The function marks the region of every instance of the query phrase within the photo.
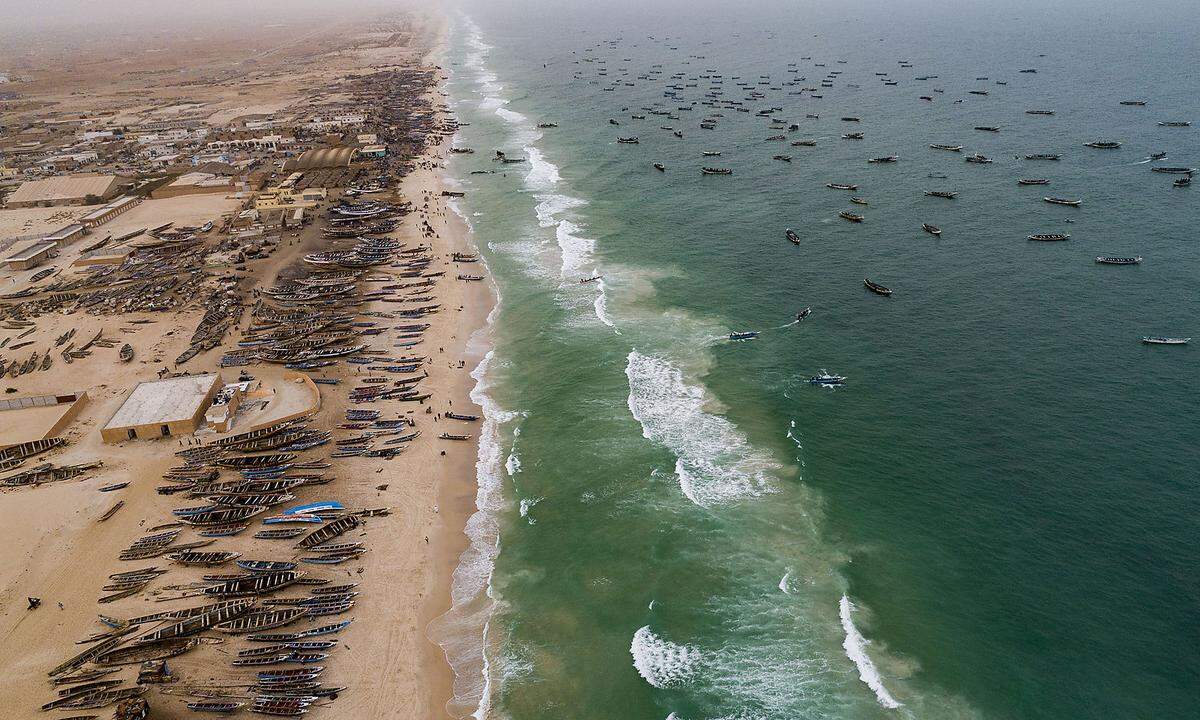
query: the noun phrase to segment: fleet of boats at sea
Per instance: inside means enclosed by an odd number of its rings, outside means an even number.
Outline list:
[[[726,76],[709,67],[702,72],[678,72],[670,76],[662,97],[681,103],[672,108],[661,102],[645,106],[629,114],[628,121],[645,121],[650,114],[679,122],[682,112],[692,112],[700,105],[711,109],[699,122],[700,130],[714,130],[726,116],[723,112],[752,113],[746,103],[757,103],[768,99],[761,86],[774,90],[794,87],[787,94],[821,99],[823,90],[835,87],[844,70],[829,70],[818,86],[804,86],[798,63],[788,63],[788,81],[774,81],[765,73],[752,82],[740,82],[741,75]],[[766,137],[766,142],[786,142],[788,132],[800,131],[801,125],[778,116],[785,111],[781,105],[759,109],[755,114],[766,121],[769,129],[783,131]],[[1171,183],[1177,188],[1189,187],[1196,168],[1181,166],[1152,166],[1151,172],[1180,176]],[[1140,256],[1099,255],[1094,262],[1105,265],[1138,265],[1144,259]],[[841,387],[846,378],[824,372],[809,378],[811,384],[829,387]],[[620,76],[601,89],[610,92],[637,84],[630,80],[628,67],[622,67]],[[605,58],[586,55],[576,63],[594,63],[601,67],[592,83],[599,85],[608,74]],[[1118,151],[1124,143],[1114,140],[1094,140],[1081,143],[1087,149]],[[1045,195],[1043,203],[1079,209],[1084,200]],[[1067,233],[1034,233],[1027,236],[1030,241],[1053,242],[1070,240]],[[1191,338],[1155,337],[1142,337],[1144,344],[1183,345]],[[665,74],[662,64],[654,64],[636,80],[663,81]],[[866,277],[862,282],[868,291],[888,298],[893,290]],[[1063,153],[1026,153],[1023,160],[1061,162]],[[733,175],[734,168],[700,165],[700,174],[708,176]],[[923,191],[926,197],[954,200],[959,194],[957,190],[931,189]],[[741,101],[726,97],[724,80],[731,80],[746,94]],[[759,331],[733,331],[727,336],[731,342],[758,339]],[[965,146],[955,143],[929,143],[931,150],[961,153]],[[1020,177],[1016,181],[1019,186],[1048,186],[1051,180],[1039,177]],[[995,161],[979,152],[963,156],[967,164],[990,165]],[[700,80],[707,80],[709,86],[700,99],[688,101],[682,94],[693,88],[700,92]],[[901,157],[893,155],[866,158],[869,165],[897,164]],[[838,217],[855,224],[867,220],[864,214],[843,210]],[[827,189],[859,191],[857,183],[827,182]],[[817,139],[803,138],[789,142],[793,148],[816,147]],[[802,245],[802,234],[788,227],[784,237],[794,245]],[[1158,121],[1162,128],[1189,128],[1191,121]],[[641,145],[639,135],[618,136],[619,145]],[[840,134],[843,140],[863,140],[867,131],[850,131]],[[939,238],[943,229],[929,223],[921,223],[922,231]],[[874,75],[890,87],[900,84],[886,71]],[[1029,109],[1024,112],[1031,116],[1055,116],[1053,109]],[[976,132],[1001,133],[1001,126],[976,124]],[[683,138],[682,130],[672,125],[659,126],[676,138]],[[713,149],[700,151],[704,159],[722,157],[722,150]],[[1166,152],[1154,152],[1146,158],[1147,163],[1166,159]],[[1121,106],[1145,107],[1146,100],[1123,100]],[[861,206],[870,206],[868,199],[853,195],[849,202]],[[668,172],[666,164],[658,160],[651,165],[660,173]],[[791,163],[792,155],[774,154],[771,159]],[[844,123],[863,123],[858,116],[841,116]],[[966,91],[968,95],[987,96],[988,90],[976,89]],[[936,74],[915,77],[918,83],[936,79]],[[1018,70],[1020,74],[1037,75],[1036,67]],[[807,307],[797,317],[797,324],[812,312]],[[819,120],[819,114],[807,113],[804,120]],[[935,95],[919,95],[921,101],[932,102]],[[575,80],[587,79],[582,70],[575,72]],[[914,67],[908,60],[899,61],[900,68]],[[615,41],[596,46],[616,49]],[[621,122],[613,116],[607,122],[620,127]],[[929,173],[929,178],[947,178],[943,174]],[[582,284],[600,279],[595,277],[579,280]],[[703,60],[705,56],[693,55],[688,60]],[[814,63],[815,68],[827,68],[826,63]],[[934,94],[943,94],[945,89],[933,88]],[[553,122],[538,127],[558,127]],[[997,80],[996,84],[1002,86],[1008,82]],[[985,76],[975,81],[988,81]]]

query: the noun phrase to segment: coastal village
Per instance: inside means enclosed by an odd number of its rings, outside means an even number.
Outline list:
[[[0,580],[0,664],[8,681],[0,694],[6,717],[138,719],[204,717],[251,713],[275,716],[376,717],[430,713],[430,686],[449,696],[449,670],[424,628],[448,606],[448,576],[462,545],[481,412],[470,402],[471,336],[491,307],[483,268],[446,201],[438,170],[456,126],[440,93],[436,56],[445,29],[437,19],[404,14],[226,37],[195,53],[157,53],[149,44],[115,55],[78,56],[73,72],[48,72],[48,58],[0,57],[0,406],[0,540],[7,549]]]

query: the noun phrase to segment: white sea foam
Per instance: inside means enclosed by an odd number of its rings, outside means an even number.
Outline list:
[[[495,110],[495,114],[503,119],[507,122],[514,125],[520,125],[526,123],[529,119],[524,115],[516,111],[510,110],[504,107],[500,107]]]
[[[792,571],[788,568],[778,584],[779,589],[786,594],[791,594],[790,583]]]
[[[669,688],[685,685],[696,677],[702,658],[700,652],[693,647],[677,644],[661,638],[653,633],[648,626],[644,626],[634,634],[630,649],[634,665],[638,672],[648,683],[657,688]]]
[[[596,241],[582,236],[582,228],[569,220],[564,219],[559,222],[556,231],[556,239],[562,255],[562,274],[568,276],[578,273],[592,261]]]
[[[631,412],[642,426],[643,436],[672,450],[677,459],[675,470],[682,492],[694,503],[705,507],[760,495],[771,491],[770,476],[779,466],[751,446],[743,434],[728,419],[705,412],[705,393],[703,388],[685,383],[681,371],[666,360],[642,354],[635,349],[629,354],[626,372],[630,388],[628,403]]]
[[[514,451],[508,455],[505,465],[506,472],[511,476],[521,472],[521,462],[519,457]]]
[[[894,710],[902,705],[890,693],[884,685],[880,674],[866,651],[866,647],[869,643],[854,624],[851,617],[854,607],[847,596],[843,595],[840,601],[839,612],[842,626],[846,636],[843,645],[846,654],[855,664],[859,672],[860,679],[871,688],[881,706]]]
[[[557,165],[547,160],[541,151],[535,146],[530,145],[523,148],[531,168],[525,178],[526,186],[532,190],[544,190],[554,187],[561,179]]]
[[[596,316],[603,324],[614,329],[617,335],[621,333],[616,329],[614,323],[608,313],[607,306],[607,289],[602,279],[595,284],[597,284],[599,291],[593,305]]]
[[[544,498],[540,497],[526,498],[521,499],[519,506],[519,510],[521,518],[525,518],[530,525],[536,524],[536,519],[530,516],[529,512]]]

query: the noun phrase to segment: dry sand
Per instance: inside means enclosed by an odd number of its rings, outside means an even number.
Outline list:
[[[439,164],[447,146],[441,146],[404,180],[401,192],[418,209],[429,199],[428,219],[438,236],[422,239],[416,212],[395,233],[411,245],[429,241],[446,274],[435,290],[443,311],[427,320],[432,325],[416,351],[431,356],[422,388],[434,395],[430,404],[378,404],[388,418],[411,412],[422,435],[396,459],[352,458],[334,463],[335,482],[306,491],[303,500],[338,499],[350,507],[391,507],[391,516],[367,519],[363,536],[370,551],[353,562],[331,567],[320,575],[361,583],[351,626],[337,637],[342,642],[327,662],[326,684],[348,686],[348,691],[327,707],[315,706],[308,717],[377,718],[444,718],[452,680],[441,650],[426,638],[426,625],[449,607],[449,578],[466,543],[462,527],[473,508],[476,443],[438,440],[441,431],[478,435],[478,424],[435,420],[424,409],[481,414],[470,402],[471,370],[481,358],[468,353],[468,339],[482,326],[493,301],[486,283],[457,281],[458,268],[448,262],[451,251],[474,252],[464,223],[444,206]],[[103,328],[106,336],[133,343],[138,352],[133,363],[120,364],[112,347],[67,366],[59,360],[50,371],[0,381],[0,387],[14,387],[23,395],[86,389],[92,398],[66,433],[71,445],[48,458],[57,464],[103,459],[104,465],[79,479],[0,492],[0,677],[0,707],[4,718],[62,717],[73,712],[39,713],[36,707],[53,696],[45,671],[82,649],[74,642],[102,629],[96,614],[125,617],[162,608],[140,596],[100,606],[96,601],[109,573],[151,565],[170,566],[164,558],[138,563],[118,563],[117,554],[151,527],[169,520],[171,509],[187,502],[154,493],[164,470],[177,463],[178,438],[102,445],[98,431],[137,381],[149,380],[185,348],[202,310],[195,308],[169,315],[83,316],[49,315],[38,318],[37,349],[74,326],[83,337]],[[206,646],[170,662],[176,673],[193,682],[239,675],[227,663],[236,645]],[[324,244],[316,224],[249,268],[256,287],[270,286],[279,270]],[[323,385],[314,427],[333,428],[343,420],[355,368],[346,366],[324,376],[345,378],[339,386]],[[297,403],[277,367],[253,366],[244,369],[280,392],[279,399],[254,415],[254,423],[285,414]],[[174,211],[181,224],[197,224],[230,209],[211,196],[187,199]],[[245,557],[278,557],[280,546],[252,539],[249,532],[208,547],[241,551]],[[187,698],[163,696],[171,687],[148,694],[156,718],[196,717],[182,707]],[[196,357],[186,367],[192,372],[210,371],[241,334],[235,331],[217,348]],[[101,230],[140,226],[166,201],[150,201]],[[199,576],[199,569],[174,569],[151,588]],[[261,109],[285,100],[255,94],[235,107]],[[96,520],[119,499],[126,505],[105,523]],[[100,485],[129,481],[124,491],[98,493]],[[39,610],[25,610],[26,595],[43,599]],[[304,80],[280,75],[279,83],[295,89]],[[47,212],[2,220],[20,225]],[[395,306],[379,303],[362,309],[389,311]],[[225,369],[224,380],[236,380],[237,369]],[[461,271],[481,274],[481,265],[468,265]],[[153,318],[153,324],[130,325],[137,318]],[[107,718],[112,708],[90,711]],[[379,63],[378,50],[364,56]],[[120,676],[136,674],[129,666]],[[306,64],[301,75],[315,72]]]

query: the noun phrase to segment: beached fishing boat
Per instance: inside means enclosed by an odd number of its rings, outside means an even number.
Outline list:
[[[892,294],[892,290],[884,286],[874,282],[869,279],[864,279],[864,285],[871,291],[877,294],[885,296],[889,296]]]
[[[272,592],[294,584],[304,577],[303,573],[292,571],[258,574],[223,582],[203,589],[203,594],[220,597],[248,597]]]
[[[307,611],[302,608],[287,608],[261,611],[250,613],[226,622],[215,625],[213,629],[219,632],[230,634],[241,634],[277,628],[292,623],[305,615]]]
[[[174,562],[186,565],[193,565],[212,566],[222,564],[239,557],[242,553],[230,551],[211,551],[207,552],[189,551],[182,551],[168,554],[165,556]]]
[[[125,343],[121,348],[119,352],[119,359],[123,362],[130,362],[134,356],[134,349],[129,343]]]
[[[188,637],[173,637],[165,639],[148,642],[139,641],[134,644],[112,650],[102,654],[92,661],[98,664],[103,665],[115,665],[138,664],[148,661],[166,659],[186,653],[200,644],[200,639]]]
[[[194,712],[200,712],[224,714],[231,714],[244,706],[244,703],[235,701],[197,701],[187,703],[186,708]]]
[[[314,548],[335,538],[359,526],[361,521],[356,515],[348,515],[331,522],[305,536],[296,546],[297,548],[308,549]]]
[[[297,564],[289,561],[248,560],[237,560],[235,564],[239,567],[250,572],[276,572],[294,570]]]

